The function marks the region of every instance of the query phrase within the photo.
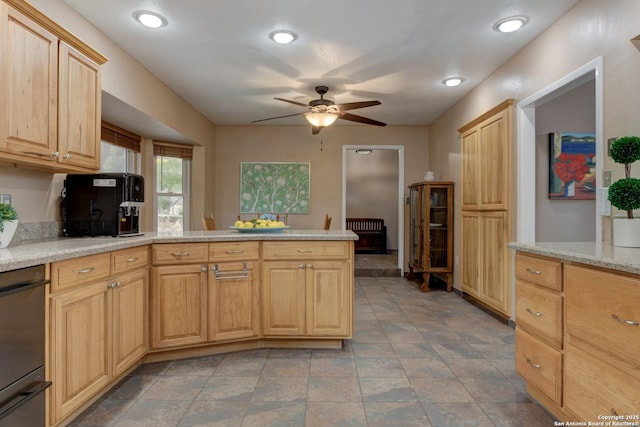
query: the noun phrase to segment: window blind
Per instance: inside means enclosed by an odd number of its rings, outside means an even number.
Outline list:
[[[154,156],[160,156],[173,157],[180,158],[184,160],[192,160],[192,153],[193,151],[191,146],[187,145],[173,143],[158,141],[153,141],[153,150]]]
[[[140,136],[105,121],[102,121],[101,128],[101,140],[123,148],[129,149],[135,152],[140,152],[140,144],[141,138]]]

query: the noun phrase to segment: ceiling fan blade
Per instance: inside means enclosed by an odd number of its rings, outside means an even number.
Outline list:
[[[309,105],[298,102],[281,98],[276,98],[278,97],[274,98],[274,99],[289,103],[299,106],[305,107],[305,109]]]
[[[255,120],[250,123],[255,123],[264,121],[282,118],[291,117],[301,115],[305,113],[294,113],[296,114],[292,114],[274,117],[264,119],[256,120]]]
[[[339,104],[335,105],[341,110],[339,111],[344,111],[362,108],[373,106],[382,104],[380,103],[382,102],[375,100],[377,101],[369,101],[353,102],[349,103]]]
[[[339,116],[340,119],[352,121],[367,124],[379,126],[386,126],[386,123],[385,123],[364,117],[348,113],[341,113]]]

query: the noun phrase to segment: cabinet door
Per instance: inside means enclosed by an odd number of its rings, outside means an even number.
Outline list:
[[[423,202],[422,197],[423,193],[423,187],[419,185],[410,187],[410,223],[409,264],[417,268],[423,268],[423,250],[424,246],[423,241]]]
[[[51,298],[51,318],[52,332],[50,346],[52,388],[51,399],[52,416],[54,423],[81,406],[84,402],[101,389],[109,382],[110,373],[107,357],[109,325],[111,321],[109,306],[111,294],[106,282],[99,282]]]
[[[211,265],[208,275],[208,310],[209,314],[208,337],[210,341],[218,341],[239,339],[259,336],[259,309],[258,304],[259,300],[258,275],[254,268],[256,263],[250,262],[228,262]]]
[[[462,174],[462,209],[477,209],[479,204],[478,195],[478,172],[477,165],[479,161],[478,156],[478,133],[477,129],[473,129],[462,135],[461,139],[462,143],[462,164],[461,168]]]
[[[508,221],[506,212],[486,212],[480,214],[481,222],[480,238],[481,246],[477,256],[481,256],[482,284],[480,288],[480,293],[484,301],[504,314],[509,314],[511,284],[508,275],[509,262],[508,235]]]
[[[314,261],[306,263],[306,330],[307,336],[347,337],[352,335],[352,315],[351,310],[352,302],[350,290],[350,261]]]
[[[0,49],[2,82],[0,88],[0,150],[5,152],[10,159],[27,159],[37,162],[53,163],[55,159],[52,155],[57,145],[57,109],[58,38],[41,27],[33,21],[2,2],[0,6]]]
[[[262,292],[263,332],[265,336],[303,336],[305,332],[305,263],[301,261],[272,261],[263,263]]]
[[[59,121],[58,130],[59,135],[58,150],[60,154],[59,161],[69,167],[98,170],[100,165],[101,93],[101,75],[99,65],[80,52],[61,41],[59,55],[60,69],[59,73],[58,116]]]
[[[479,125],[480,141],[477,149],[479,162],[476,167],[478,168],[479,195],[479,208],[487,210],[503,210],[508,209],[508,193],[510,178],[510,170],[509,166],[510,156],[510,139],[508,121],[509,110],[505,110]]]
[[[152,267],[151,306],[151,348],[161,348],[190,345],[206,341],[207,337],[206,327],[207,323],[207,265],[191,264],[187,265]]]
[[[462,213],[462,287],[464,291],[474,296],[478,296],[479,292],[480,272],[479,268],[480,246],[480,218],[477,212],[463,212]]]
[[[113,289],[113,329],[112,350],[114,370],[113,376],[117,376],[131,366],[145,355],[147,348],[146,332],[147,328],[147,300],[148,294],[147,290],[148,276],[147,270],[143,269],[118,278],[116,285]]]

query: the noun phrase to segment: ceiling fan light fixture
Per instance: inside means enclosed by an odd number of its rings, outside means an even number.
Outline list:
[[[288,44],[294,41],[298,38],[298,35],[294,32],[287,30],[277,30],[270,33],[268,37],[278,44]]]
[[[463,78],[459,77],[451,77],[442,81],[443,84],[448,87],[455,87],[460,85],[464,80]]]
[[[139,10],[134,13],[134,19],[147,28],[157,29],[168,25],[167,19],[163,16],[157,13],[149,11],[143,10]]]
[[[521,16],[514,16],[502,19],[495,24],[494,27],[495,30],[502,33],[508,33],[516,31],[523,27],[528,21],[527,17]]]
[[[374,151],[371,149],[356,149],[355,152],[357,154],[364,155],[368,155],[372,153]]]
[[[338,114],[327,112],[310,112],[303,114],[309,123],[315,127],[324,127],[329,126],[335,122],[338,117]]]

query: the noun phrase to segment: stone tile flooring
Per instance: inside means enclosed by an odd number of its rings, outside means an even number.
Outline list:
[[[134,427],[239,426],[303,426],[307,427],[386,426],[392,427],[500,426],[552,427],[555,420],[528,398],[524,391],[524,383],[514,371],[514,330],[453,294],[438,290],[422,294],[413,283],[401,278],[379,277],[356,277],[355,304],[355,334],[342,350],[316,350],[264,349],[145,365],[135,371],[70,425],[77,427],[100,426]]]

